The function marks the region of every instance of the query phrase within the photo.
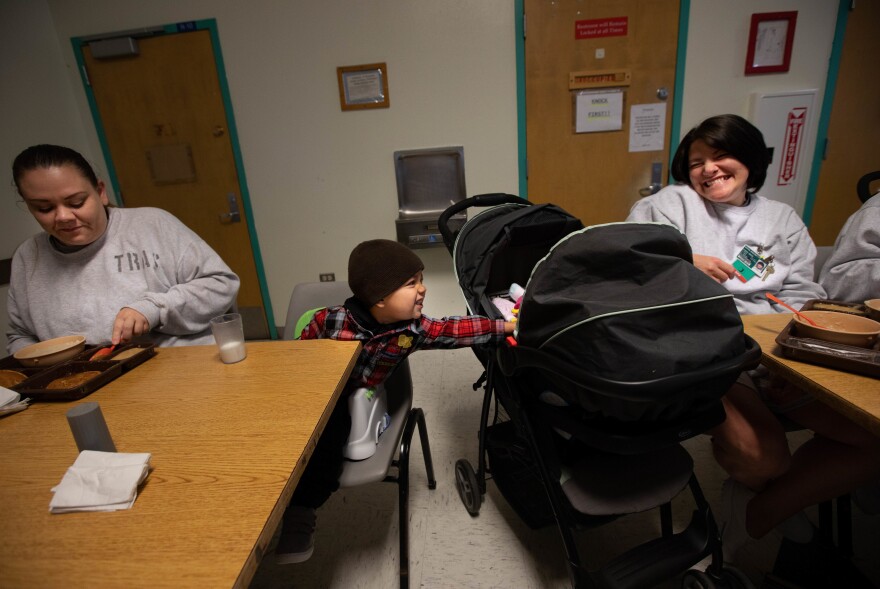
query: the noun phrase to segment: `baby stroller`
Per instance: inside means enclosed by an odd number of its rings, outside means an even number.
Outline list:
[[[466,459],[456,462],[456,485],[467,510],[477,516],[489,472],[503,496],[528,525],[537,528],[556,523],[563,542],[573,587],[650,587],[685,571],[684,584],[689,587],[753,587],[737,570],[723,566],[718,528],[693,471],[693,460],[680,443],[713,427],[725,419],[720,399],[742,370],[756,367],[761,356],[757,344],[745,335],[730,293],[693,267],[688,241],[674,227],[657,224],[617,223],[581,229],[576,219],[552,205],[532,205],[511,195],[483,195],[454,204],[441,215],[439,224],[470,312],[499,318],[493,295],[505,291],[511,282],[525,281],[515,344],[476,352],[486,370],[477,472]],[[578,552],[573,530],[602,525],[624,515],[656,508],[660,510],[660,536],[627,551],[597,569],[588,570]],[[688,486],[696,506],[685,530],[673,532],[671,500]],[[494,206],[470,219],[455,236],[447,229],[445,219],[471,206]],[[713,558],[706,572],[687,569],[709,555]],[[518,240],[522,223],[524,236],[548,238]],[[489,418],[494,397],[495,414]]]

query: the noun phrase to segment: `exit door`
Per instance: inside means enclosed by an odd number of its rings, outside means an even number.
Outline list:
[[[125,207],[153,206],[169,211],[204,239],[242,280],[236,304],[243,317],[247,339],[275,338],[274,322],[264,277],[256,270],[262,266],[237,144],[233,116],[224,103],[228,98],[218,61],[219,49],[212,20],[172,27],[73,40],[116,194]]]
[[[526,143],[528,199],[535,202],[553,202],[580,218],[585,225],[625,220],[632,204],[668,183],[669,146],[673,108],[680,0],[552,0],[525,0]],[[610,108],[595,108],[592,122],[589,117],[590,100]]]

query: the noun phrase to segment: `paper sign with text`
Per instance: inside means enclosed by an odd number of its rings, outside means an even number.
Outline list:
[[[583,20],[575,21],[575,36],[576,40],[619,36],[626,36],[628,32],[628,16],[597,19]]]
[[[575,132],[579,133],[622,130],[623,92],[620,90],[611,90],[609,91],[583,91],[576,93],[575,106]]]

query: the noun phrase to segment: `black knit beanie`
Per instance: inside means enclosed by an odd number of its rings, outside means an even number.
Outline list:
[[[412,250],[398,242],[385,239],[376,239],[360,243],[351,251],[348,267],[348,283],[354,295],[362,302],[371,307],[383,298],[403,285],[413,276],[424,268],[423,262]]]

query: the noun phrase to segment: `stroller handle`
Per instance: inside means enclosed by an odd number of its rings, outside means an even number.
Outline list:
[[[438,222],[438,226],[447,248],[451,251],[456,237],[449,228],[449,219],[454,215],[471,207],[484,207],[495,206],[505,204],[520,204],[529,202],[518,196],[505,193],[488,193],[473,196],[453,204],[441,213]]]

